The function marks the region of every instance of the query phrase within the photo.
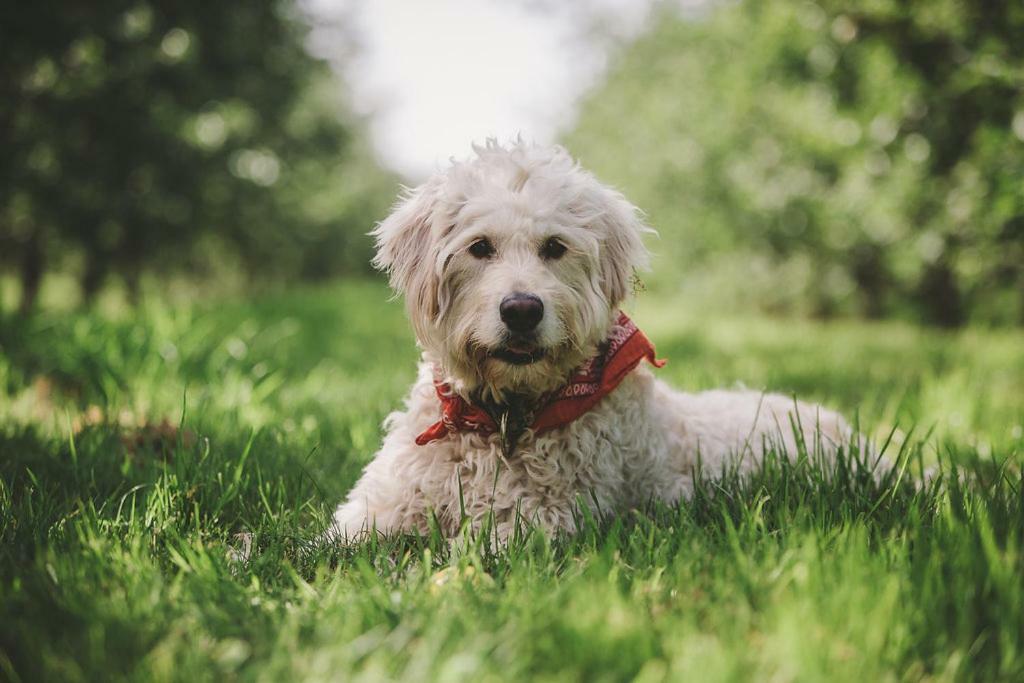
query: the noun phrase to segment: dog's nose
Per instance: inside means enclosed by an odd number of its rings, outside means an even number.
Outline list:
[[[499,309],[502,321],[514,332],[528,332],[534,329],[543,317],[544,307],[542,301],[535,295],[517,292],[505,297],[500,304]]]

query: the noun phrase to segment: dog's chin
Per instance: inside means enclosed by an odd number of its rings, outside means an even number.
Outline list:
[[[515,366],[525,366],[532,365],[541,361],[546,357],[546,351],[543,349],[517,350],[507,347],[503,347],[489,352],[490,357],[500,362]]]
[[[514,366],[528,366],[542,361],[547,355],[547,349],[538,343],[534,335],[511,335],[501,344],[489,350],[487,355],[499,362]]]
[[[552,390],[561,380],[554,371],[552,355],[536,350],[530,353],[517,352],[506,349],[497,349],[488,354],[479,370],[485,386],[498,400],[506,392],[524,395],[539,394]]]
[[[490,348],[478,348],[475,358],[476,366],[472,372],[471,390],[476,388],[486,397],[500,402],[509,393],[525,396],[539,396],[558,389],[562,386],[571,372],[583,360],[562,344],[548,345],[531,344],[521,345],[507,341]]]

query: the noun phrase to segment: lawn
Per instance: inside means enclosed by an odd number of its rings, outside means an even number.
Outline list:
[[[629,309],[670,362],[661,375],[685,390],[738,385],[792,392],[843,410],[911,468],[940,463],[945,474],[926,487],[883,483],[850,472],[827,480],[812,465],[772,462],[750,480],[707,484],[679,508],[632,511],[613,520],[582,519],[579,535],[548,540],[535,532],[502,549],[470,536],[453,546],[434,538],[403,538],[345,549],[316,542],[318,532],[377,446],[382,418],[399,403],[414,374],[415,347],[400,307],[378,283],[342,283],[258,297],[169,304],[150,301],[138,312],[43,313],[29,321],[0,317],[0,680],[290,680],[297,679],[767,680],[1023,679],[1024,662],[1024,491],[1018,464],[1024,450],[1024,332],[974,330],[951,335],[895,323],[809,322],[721,315],[699,304],[644,294]],[[227,554],[241,531],[252,532],[256,551],[248,562],[232,563]]]

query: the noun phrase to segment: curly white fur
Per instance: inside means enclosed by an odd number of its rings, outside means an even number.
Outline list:
[[[439,419],[441,407],[434,390],[435,370],[466,400],[501,402],[511,395],[535,399],[562,384],[605,338],[636,270],[645,267],[648,255],[641,238],[647,229],[634,205],[587,173],[562,149],[515,143],[506,147],[490,141],[471,160],[455,164],[406,195],[374,232],[379,247],[375,264],[390,274],[392,286],[406,298],[408,312],[424,354],[419,374],[402,410],[387,417],[384,443],[336,514],[331,534],[350,541],[370,532],[428,531],[432,517],[452,537],[466,520],[478,527],[490,517],[500,538],[506,538],[521,520],[551,531],[574,529],[580,503],[604,515],[657,500],[671,505],[691,494],[698,464],[708,473],[730,466],[751,468],[770,446],[795,454],[797,437],[790,425],[800,424],[807,448],[831,452],[851,434],[838,414],[782,396],[745,391],[678,392],[656,379],[650,369],[641,365],[595,407],[570,424],[539,435],[527,429],[511,454],[503,452],[500,436],[461,432],[420,447],[414,438]],[[516,364],[493,355],[508,341],[509,331],[498,310],[502,299],[515,292],[526,292],[542,300],[545,312],[532,341],[543,353],[533,362]],[[469,247],[484,239],[494,251],[485,257],[474,256]],[[566,247],[565,254],[553,259],[544,250],[551,239]]]

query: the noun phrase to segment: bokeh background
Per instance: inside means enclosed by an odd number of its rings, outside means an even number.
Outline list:
[[[564,143],[582,162],[641,206],[660,235],[646,286],[707,308],[819,317],[895,317],[934,326],[1019,325],[1024,321],[1024,28],[1021,3],[943,0],[699,1],[592,0],[568,4],[548,0],[490,1],[307,0],[235,3],[103,1],[6,3],[0,11],[0,296],[5,312],[89,306],[107,296],[131,304],[151,292],[255,290],[308,280],[371,275],[369,229],[385,214],[401,183],[412,184],[488,135]]]

